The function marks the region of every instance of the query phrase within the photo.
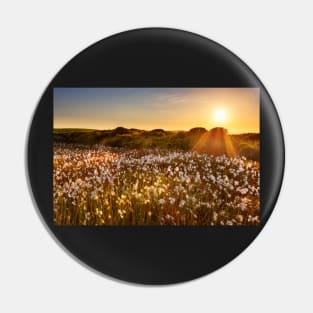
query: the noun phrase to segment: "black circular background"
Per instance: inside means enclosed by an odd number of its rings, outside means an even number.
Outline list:
[[[118,34],[98,42],[85,50],[75,57],[59,72],[46,89],[35,112],[29,133],[28,152],[29,179],[35,200],[46,223],[59,241],[75,256],[94,269],[119,279],[137,283],[156,284],[167,284],[190,280],[211,272],[225,265],[245,249],[260,232],[273,210],[281,186],[284,168],[284,145],[282,131],[276,110],[265,88],[253,72],[237,57],[229,51],[215,42],[194,34],[178,30],[158,28],[149,28],[130,31]],[[261,177],[261,223],[257,226],[189,226],[185,227],[169,226],[125,226],[97,227],[75,226],[58,226],[53,224],[52,176],[53,171],[53,87],[260,87]]]

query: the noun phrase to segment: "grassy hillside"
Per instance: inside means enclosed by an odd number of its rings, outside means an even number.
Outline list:
[[[54,142],[61,143],[82,144],[86,145],[103,144],[112,147],[121,147],[133,149],[148,148],[153,148],[190,151],[191,150],[213,154],[242,155],[250,159],[259,161],[259,134],[253,133],[249,133],[237,135],[229,135],[226,129],[220,128],[215,128],[209,131],[204,128],[199,127],[186,131],[166,131],[162,129],[156,129],[149,131],[130,128],[118,127],[112,130],[73,129],[53,129]]]

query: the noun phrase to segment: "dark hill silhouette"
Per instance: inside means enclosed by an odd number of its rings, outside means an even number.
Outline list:
[[[146,133],[147,135],[156,136],[161,136],[166,135],[166,131],[162,129],[154,129]]]
[[[131,132],[131,130],[123,127],[118,127],[113,130],[113,134],[117,135],[120,134],[127,134]]]
[[[202,127],[197,127],[190,129],[188,133],[191,135],[203,134],[203,133],[207,132],[207,129],[206,129]]]

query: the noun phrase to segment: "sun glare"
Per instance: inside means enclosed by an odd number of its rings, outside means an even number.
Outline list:
[[[225,111],[220,109],[218,110],[216,110],[214,114],[214,119],[215,121],[221,123],[219,122],[224,122],[226,120],[227,116]]]

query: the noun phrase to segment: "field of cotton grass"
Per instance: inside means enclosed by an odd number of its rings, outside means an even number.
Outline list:
[[[70,144],[54,144],[53,174],[54,223],[60,225],[174,225],[182,226],[187,225],[254,225],[259,223],[259,200],[260,188],[259,163],[242,157],[211,156],[205,153],[151,149],[136,149],[112,148],[101,145],[89,146]]]

